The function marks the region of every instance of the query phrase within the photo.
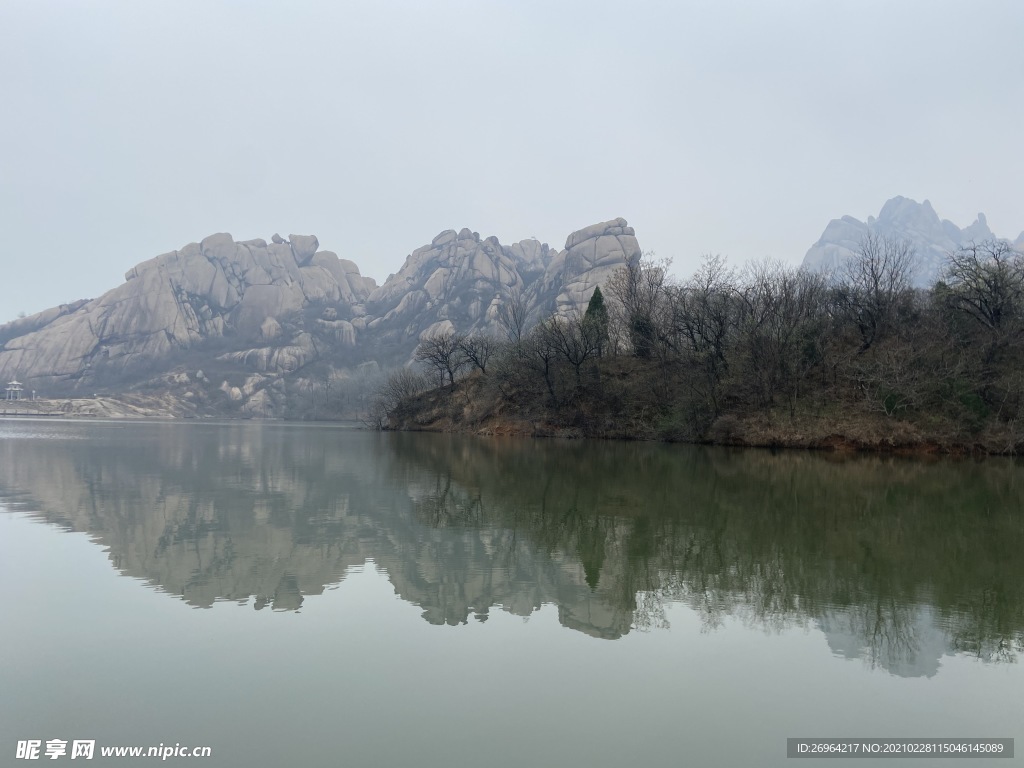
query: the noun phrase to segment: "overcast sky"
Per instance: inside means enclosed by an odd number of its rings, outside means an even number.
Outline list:
[[[561,249],[570,231],[620,215],[634,225],[643,250],[674,259],[675,271],[688,275],[703,253],[724,253],[735,263],[770,255],[796,264],[831,219],[848,213],[863,220],[894,195],[931,200],[939,215],[965,227],[983,210],[996,234],[1015,238],[1024,225],[1024,2],[939,2],[621,2],[339,2],[0,0],[0,322],[76,298],[96,296],[122,282],[125,270],[140,261],[225,230],[238,239],[309,233],[379,281],[399,269],[406,255],[445,229],[466,227],[509,243],[533,236]]]

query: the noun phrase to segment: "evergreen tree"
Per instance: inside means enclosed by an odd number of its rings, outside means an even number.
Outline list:
[[[594,334],[598,355],[602,356],[604,347],[608,339],[608,314],[600,287],[598,285],[591,297],[583,319],[584,329]]]

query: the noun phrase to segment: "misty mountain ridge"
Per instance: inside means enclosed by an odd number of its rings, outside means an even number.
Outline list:
[[[963,246],[999,238],[991,232],[984,213],[979,213],[973,223],[962,229],[947,219],[940,219],[928,199],[921,203],[908,198],[898,196],[886,201],[877,217],[869,216],[866,223],[847,215],[830,221],[819,239],[807,252],[802,266],[819,271],[836,270],[857,253],[864,238],[869,235],[908,241],[916,251],[913,267],[912,280],[916,287],[929,287],[940,279],[949,253]],[[1024,231],[1014,243],[1015,247],[1024,247]]]
[[[507,245],[468,229],[444,231],[410,254],[382,286],[363,275],[355,261],[321,248],[316,236],[306,235],[237,241],[224,232],[139,263],[127,271],[124,283],[95,299],[75,301],[0,326],[0,380],[19,379],[30,390],[48,398],[89,397],[96,393],[146,393],[165,397],[161,407],[177,415],[315,416],[318,399],[335,412],[356,413],[366,402],[342,402],[346,385],[379,376],[381,369],[409,364],[420,340],[445,332],[503,334],[499,321],[501,307],[512,300],[525,307],[529,325],[553,314],[565,315],[584,310],[596,286],[605,284],[617,269],[642,257],[638,241],[625,219],[616,218],[572,232],[561,251],[531,238]],[[805,268],[833,270],[855,254],[868,234],[907,240],[915,247],[914,284],[927,287],[939,278],[948,253],[965,244],[994,239],[983,213],[965,229],[939,217],[930,203],[895,196],[864,223],[848,215],[831,221],[803,259]],[[300,401],[312,407],[312,415],[295,409]],[[1015,243],[1024,246],[1024,232]]]
[[[530,238],[508,246],[469,230],[446,230],[407,257],[403,267],[380,286],[362,274],[355,262],[319,248],[317,237],[300,235],[240,241],[223,232],[140,263],[127,271],[124,283],[95,299],[69,303],[0,326],[0,380],[17,379],[46,397],[134,390],[174,392],[184,414],[214,412],[264,416],[284,415],[301,389],[312,393],[314,385],[327,389],[358,373],[407,363],[421,339],[446,331],[499,333],[498,310],[507,300],[521,301],[532,319],[583,309],[594,289],[625,263],[641,258],[634,230],[620,217],[572,232],[561,252]]]

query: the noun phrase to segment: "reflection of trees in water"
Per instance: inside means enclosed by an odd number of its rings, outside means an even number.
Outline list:
[[[29,493],[52,518],[96,536],[118,568],[202,606],[224,598],[290,610],[370,557],[388,574],[402,598],[421,606],[428,622],[453,624],[484,617],[493,604],[525,616],[546,602],[558,603],[561,623],[604,638],[665,626],[673,602],[691,607],[709,632],[730,618],[770,632],[811,624],[822,627],[834,651],[890,669],[930,670],[941,653],[960,651],[987,661],[1014,661],[1024,646],[1024,466],[1008,461],[926,462],[874,457],[838,460],[828,455],[613,443],[479,439],[438,435],[381,435],[249,426],[134,426],[116,431],[83,426],[91,439],[72,441],[0,440],[0,489]]]
[[[853,617],[857,617],[859,612],[863,611],[863,634],[867,641],[868,653],[867,658],[872,666],[913,656],[918,652],[920,645],[915,635],[915,626],[912,607],[897,601],[890,595],[884,598],[879,598],[873,606],[865,605],[850,612]],[[883,659],[883,654],[888,654],[888,659]]]
[[[833,631],[858,638],[861,643],[858,654],[873,668],[879,666],[890,668],[917,657],[923,650],[920,636],[921,628],[918,618],[919,605],[903,603],[890,596],[879,596],[872,601],[847,606],[842,612],[829,611],[829,626]]]
[[[929,462],[888,457],[857,457],[840,461],[829,455],[624,444],[480,440],[459,437],[395,435],[394,453],[459,487],[475,502],[481,525],[511,527],[543,549],[576,555],[585,567],[587,583],[620,608],[631,611],[638,630],[667,625],[666,605],[682,602],[698,613],[706,629],[716,629],[728,615],[771,632],[816,621],[855,638],[857,654],[871,664],[893,668],[926,654],[966,652],[988,661],[1015,661],[1024,641],[1024,466],[1002,460]],[[935,635],[941,636],[943,650],[935,651]]]
[[[435,479],[435,488],[420,494],[413,498],[414,511],[417,517],[432,528],[467,527],[478,527],[483,524],[481,499],[477,497],[470,497],[460,491],[457,487],[453,487],[450,474],[438,474]]]
[[[963,614],[961,620],[950,622],[949,630],[953,649],[985,661],[1008,662],[1016,661],[1018,656],[1024,653],[1024,637],[1019,624],[1012,621],[1017,606],[1011,604],[1011,596],[1003,589],[983,589],[976,595],[977,599],[971,602],[969,613]]]

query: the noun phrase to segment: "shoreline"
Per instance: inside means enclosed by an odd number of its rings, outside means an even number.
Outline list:
[[[442,408],[412,408],[392,417],[381,431],[446,433],[498,437],[633,441],[776,450],[809,450],[843,455],[866,454],[918,457],[947,457],[976,458],[991,456],[1016,457],[1024,455],[1024,445],[1013,442],[1010,435],[940,435],[906,421],[881,419],[873,415],[851,414],[835,417],[801,415],[792,419],[765,412],[742,416],[724,415],[715,420],[705,435],[698,437],[658,434],[648,424],[632,430],[617,425],[592,434],[579,427],[554,424],[542,417],[494,415],[475,421],[464,421],[454,418]]]
[[[977,444],[971,445],[962,443],[942,444],[933,440],[923,440],[919,442],[862,442],[837,433],[809,440],[789,441],[781,438],[765,441],[737,441],[721,442],[705,440],[660,439],[651,437],[620,435],[598,436],[582,434],[571,428],[530,427],[508,427],[469,429],[447,428],[430,425],[419,426],[386,427],[379,431],[395,432],[472,435],[482,437],[524,439],[641,442],[731,448],[751,448],[763,450],[807,451],[843,455],[872,455],[917,458],[982,458],[989,457],[1018,458],[1024,455],[1020,450],[994,451]]]
[[[579,427],[553,424],[545,419],[525,416],[491,416],[474,423],[459,422],[449,417],[421,412],[408,413],[396,422],[383,426],[380,431],[475,435],[481,437],[674,443],[678,444],[775,450],[803,450],[845,455],[865,454],[901,456],[918,458],[937,457],[978,458],[990,456],[1018,457],[1024,454],[1021,446],[1007,443],[1002,449],[979,440],[941,439],[920,431],[908,422],[878,423],[857,422],[856,428],[831,420],[805,418],[798,424],[766,414],[757,414],[748,417],[722,416],[711,428],[708,435],[700,439],[660,436],[652,432],[610,428],[598,434],[588,434]],[[110,419],[128,421],[251,421],[295,424],[360,424],[369,429],[361,419],[325,419],[307,420],[174,412],[170,409],[137,406],[114,398],[74,399],[34,401],[32,407],[21,408],[0,406],[0,420],[32,419]]]

